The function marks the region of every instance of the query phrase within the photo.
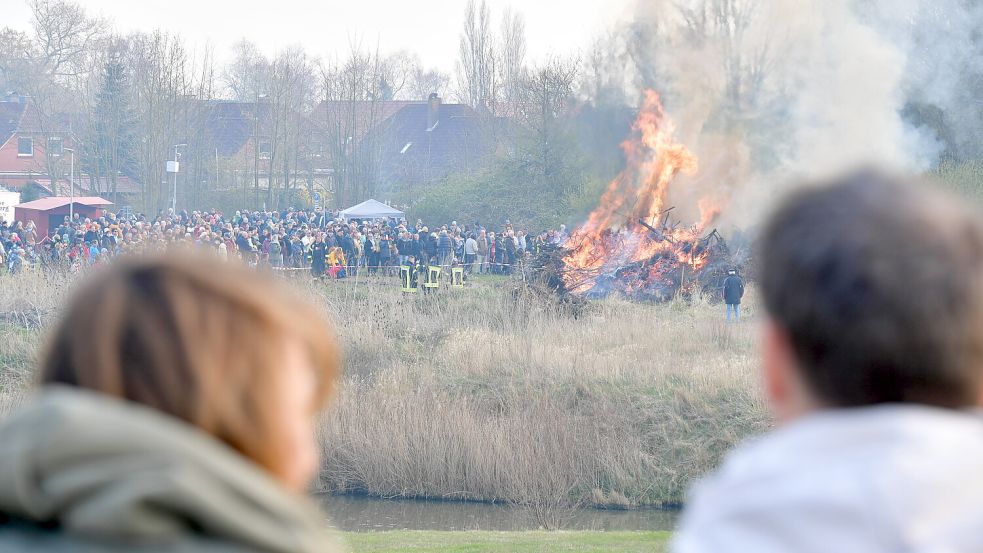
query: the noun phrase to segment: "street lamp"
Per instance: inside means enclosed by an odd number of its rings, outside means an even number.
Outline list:
[[[71,154],[70,169],[70,222],[74,222],[74,166],[75,150],[70,148],[63,148],[63,151],[67,151]]]
[[[178,150],[179,148],[188,146],[186,144],[177,144],[173,146],[174,150],[174,161],[167,161],[167,172],[173,173],[173,183],[172,206],[172,214],[176,214],[176,204],[177,182],[177,175],[179,171],[179,159],[181,155]]]

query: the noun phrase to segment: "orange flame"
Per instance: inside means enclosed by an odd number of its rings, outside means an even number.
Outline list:
[[[582,294],[593,288],[598,277],[637,262],[651,259],[661,253],[675,259],[673,263],[655,262],[649,266],[645,275],[634,275],[639,282],[626,284],[628,291],[648,281],[665,279],[671,265],[685,264],[697,270],[707,262],[708,252],[698,252],[695,245],[704,231],[720,212],[720,208],[712,198],[704,198],[699,201],[700,221],[689,228],[669,227],[661,229],[662,237],[640,224],[639,220],[658,228],[661,224],[660,218],[666,209],[671,184],[678,174],[692,175],[698,171],[698,158],[674,137],[674,125],[665,113],[658,94],[647,89],[642,107],[632,129],[632,137],[622,144],[627,160],[627,166],[608,186],[597,207],[584,224],[573,232],[566,245],[569,252],[564,259],[567,270],[563,276],[569,291]]]

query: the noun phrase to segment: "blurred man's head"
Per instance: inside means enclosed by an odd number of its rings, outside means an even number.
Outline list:
[[[761,289],[769,320],[764,346],[764,366],[767,392],[778,419],[785,421],[824,407],[855,407],[886,403],[918,403],[955,409],[978,405],[983,381],[983,225],[978,214],[924,183],[906,181],[862,171],[821,187],[804,190],[786,200],[768,222],[761,240]]]

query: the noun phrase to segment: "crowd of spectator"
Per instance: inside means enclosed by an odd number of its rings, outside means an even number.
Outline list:
[[[0,256],[7,271],[17,272],[28,266],[60,266],[75,270],[101,263],[122,253],[158,250],[182,244],[214,249],[219,257],[239,256],[252,265],[269,267],[278,270],[307,270],[317,277],[345,278],[354,274],[396,274],[400,265],[418,264],[462,267],[466,273],[486,273],[507,274],[524,255],[537,252],[546,244],[560,244],[567,239],[566,227],[533,234],[507,221],[495,228],[476,223],[462,225],[455,221],[438,226],[429,226],[419,219],[413,224],[404,219],[344,220],[331,210],[286,210],[280,211],[237,211],[230,217],[218,211],[164,212],[152,218],[141,214],[107,213],[98,218],[68,217],[46,236],[39,236],[33,221],[0,222]]]

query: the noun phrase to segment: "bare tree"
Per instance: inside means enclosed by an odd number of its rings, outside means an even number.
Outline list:
[[[420,64],[419,57],[405,50],[401,50],[390,55],[381,61],[381,73],[380,90],[383,100],[401,99],[408,94],[415,73]]]
[[[507,8],[502,17],[500,44],[498,48],[499,60],[498,66],[501,76],[499,80],[502,84],[502,94],[507,106],[509,113],[515,113],[517,108],[516,104],[521,100],[521,91],[525,77],[526,38],[524,18],[520,15]]]
[[[26,92],[32,79],[43,77],[43,72],[37,64],[41,57],[35,43],[28,34],[9,28],[2,28],[0,32],[0,91],[9,91]]]
[[[286,201],[290,193],[296,188],[301,156],[313,153],[309,150],[310,140],[309,133],[305,133],[306,114],[312,109],[316,85],[313,62],[301,50],[289,50],[280,54],[272,63],[268,85],[270,110],[268,119],[270,144],[268,164],[269,169],[267,197],[267,207],[274,208]]]
[[[90,68],[91,56],[100,42],[107,36],[109,27],[106,20],[89,16],[81,5],[64,0],[29,0],[28,4],[32,12],[32,26],[46,73],[58,80],[78,76]]]
[[[260,95],[268,94],[267,83],[270,78],[271,62],[262,55],[254,43],[247,40],[241,40],[234,45],[232,59],[222,72],[222,81],[229,95],[234,99],[245,102],[255,101]]]
[[[468,0],[465,10],[465,20],[459,46],[459,58],[457,72],[458,94],[461,100],[474,108],[490,109],[495,103],[496,73],[495,52],[491,30],[491,12],[485,0],[478,4],[473,0]]]
[[[151,212],[169,205],[171,194],[165,171],[165,161],[174,157],[174,145],[187,138],[185,130],[182,126],[183,112],[193,99],[194,85],[191,59],[182,41],[174,36],[158,31],[151,34],[138,34],[130,37],[129,62],[132,72],[132,81],[135,112],[135,132],[139,138],[135,142],[136,166],[144,185],[141,198],[144,210]]]
[[[719,53],[719,57],[726,80],[726,97],[732,108],[738,111],[755,105],[758,101],[771,59],[770,42],[751,32],[761,8],[760,0],[700,0],[695,2],[677,4],[677,8],[684,21],[685,39],[691,46],[698,48],[713,48]]]
[[[548,181],[561,172],[566,150],[564,136],[568,131],[569,115],[574,105],[576,80],[580,69],[578,60],[567,60],[555,58],[532,70],[526,82],[523,118],[530,131],[533,140],[528,156],[538,166],[542,176]],[[563,187],[574,183],[558,183]]]
[[[408,99],[423,100],[428,98],[431,93],[435,93],[439,96],[446,96],[450,80],[448,75],[436,69],[426,69],[419,65],[415,67],[408,89],[409,89]]]
[[[629,58],[618,33],[612,31],[595,39],[588,51],[584,65],[583,77],[581,81],[583,94],[589,100],[596,104],[615,105],[627,105],[626,92],[626,80],[631,69],[627,62]]]
[[[177,201],[179,206],[200,205],[205,193],[217,184],[219,170],[217,166],[217,153],[214,148],[210,116],[213,105],[211,100],[216,97],[217,88],[216,69],[211,51],[207,49],[192,61],[188,70],[191,75],[187,98],[180,103],[181,125],[179,130],[181,138],[180,142],[185,144],[181,168],[182,184],[177,191]]]
[[[353,44],[348,58],[339,65],[329,64],[322,66],[321,73],[324,101],[316,122],[321,130],[325,153],[331,162],[337,200],[344,203],[372,194],[377,181],[380,160],[379,151],[381,144],[377,141],[365,140],[370,132],[386,115],[385,93],[381,88],[383,65],[380,55],[362,49]]]

